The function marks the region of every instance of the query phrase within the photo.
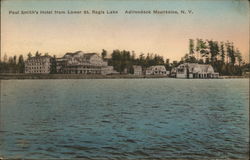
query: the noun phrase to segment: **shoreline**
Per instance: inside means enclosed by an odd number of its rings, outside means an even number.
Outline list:
[[[112,75],[94,75],[88,74],[90,75],[82,74],[0,74],[0,80],[17,79],[135,79],[154,78],[172,78],[160,75],[128,75],[124,74]]]
[[[126,74],[108,75],[94,75],[76,74],[23,74],[17,73],[19,74],[7,73],[1,73],[0,76],[0,80],[20,79],[143,79],[148,78],[146,79],[153,78],[174,78],[160,75],[130,75]],[[245,79],[250,78],[247,76],[221,76],[217,79]]]

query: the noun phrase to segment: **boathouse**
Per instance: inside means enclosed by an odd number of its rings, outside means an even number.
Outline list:
[[[199,78],[203,79],[214,78],[219,78],[219,74],[218,72],[214,72],[214,70],[212,66],[208,64],[204,64],[190,63],[186,63],[179,65],[176,69],[176,78]]]

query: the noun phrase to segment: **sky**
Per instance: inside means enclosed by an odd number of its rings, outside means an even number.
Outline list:
[[[1,0],[1,57],[5,54],[8,56],[19,55],[21,54],[26,55],[30,52],[34,54],[37,50],[42,53],[48,52],[51,55],[61,56],[68,52],[74,52],[80,50],[84,52],[95,52],[100,53],[102,49],[106,49],[109,55],[115,49],[134,51],[137,56],[142,53],[155,53],[171,60],[180,60],[188,50],[188,44],[190,38],[194,39],[199,38],[220,41],[231,41],[242,52],[244,61],[249,61],[249,2],[246,0],[151,0],[140,0],[136,1],[130,0],[73,0],[69,1],[63,0]],[[103,10],[104,12],[114,10],[118,11],[118,14],[60,14],[21,14],[20,11],[51,11],[57,10],[66,11]],[[175,10],[179,12],[182,10],[192,10],[192,14],[125,14],[126,9],[127,11],[134,10]],[[10,11],[19,11],[19,14],[9,14]]]

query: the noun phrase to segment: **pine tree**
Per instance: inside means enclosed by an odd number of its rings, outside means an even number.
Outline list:
[[[189,39],[189,54],[190,56],[194,56],[194,40],[193,39]]]
[[[222,42],[220,42],[220,54],[221,60],[224,64],[225,60],[225,56],[224,43]]]

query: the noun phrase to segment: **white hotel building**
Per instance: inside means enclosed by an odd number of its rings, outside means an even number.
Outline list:
[[[98,54],[94,53],[85,53],[81,51],[78,51],[74,53],[66,53],[62,58],[58,58],[56,59],[57,67],[57,73],[68,74],[103,74],[103,75],[115,73],[112,66],[108,66],[107,62],[102,59]]]
[[[37,57],[31,57],[26,61],[25,62],[25,73],[40,74],[46,74],[50,73],[51,63],[51,57],[49,56],[39,56]]]

